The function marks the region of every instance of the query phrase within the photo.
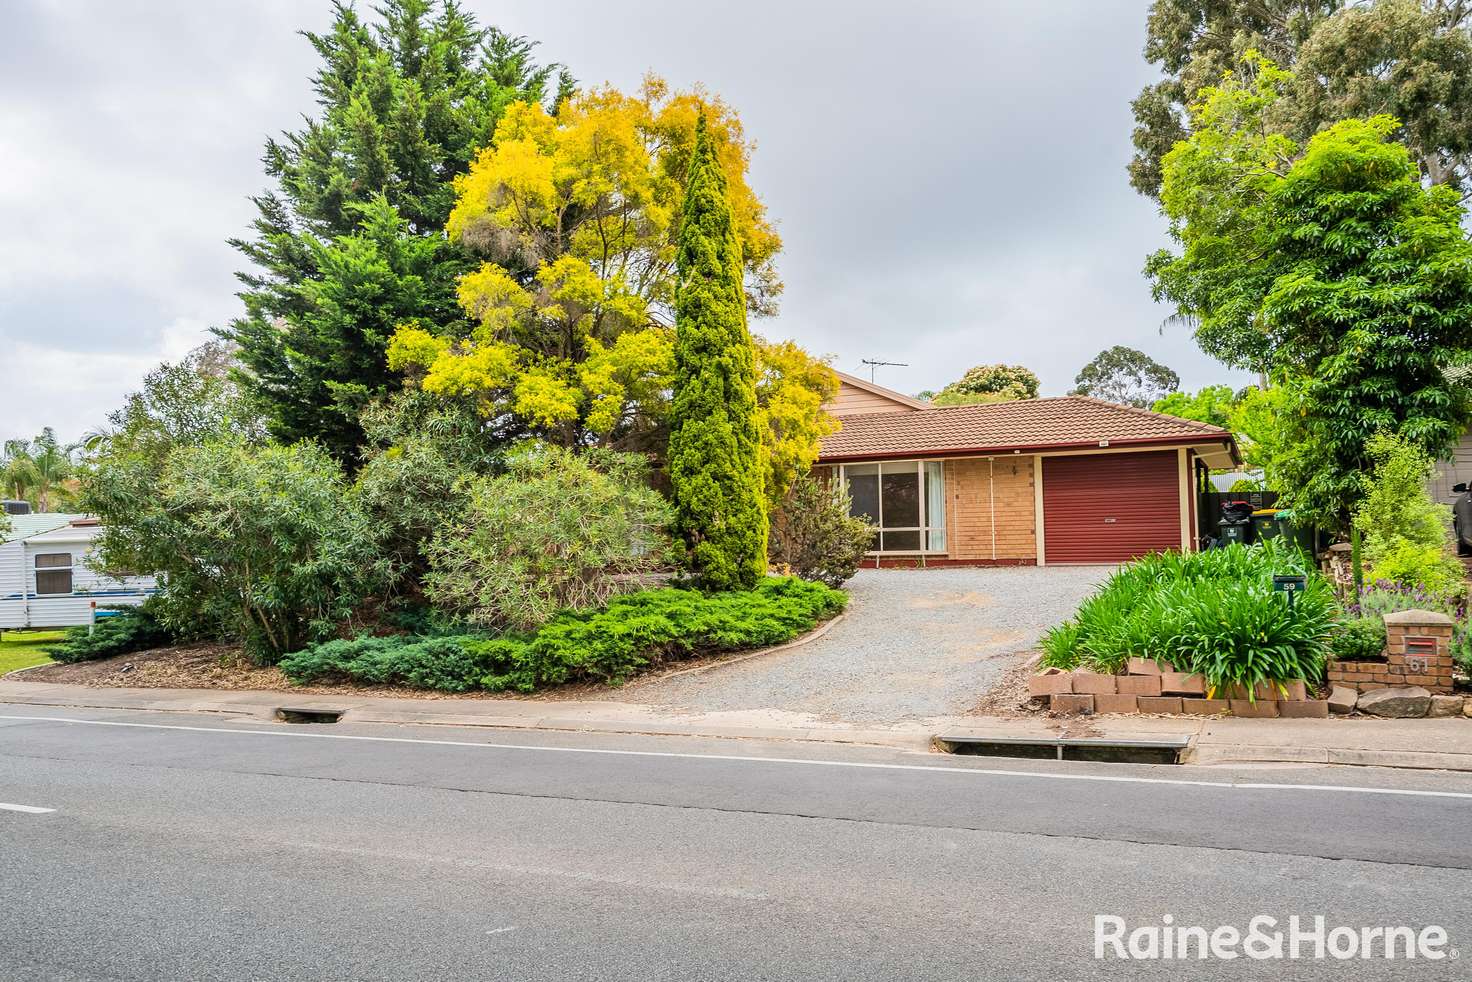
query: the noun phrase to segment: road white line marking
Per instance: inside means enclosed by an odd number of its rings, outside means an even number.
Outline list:
[[[56,809],[33,806],[7,803],[0,802],[0,810],[17,812],[31,814],[39,814],[52,813]]]
[[[526,745],[433,739],[302,732],[288,730],[248,729],[94,720],[67,717],[0,715],[0,720],[27,721],[286,738],[443,746],[510,751],[660,758],[941,773],[946,774],[1107,783],[1200,787],[1224,790],[1309,791],[1472,800],[1472,792],[1461,792],[1331,785],[1212,781],[1132,776],[1047,772],[797,758]]]

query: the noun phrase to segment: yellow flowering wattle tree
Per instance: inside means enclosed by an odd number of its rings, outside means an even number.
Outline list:
[[[728,181],[734,228],[741,247],[748,311],[755,316],[773,313],[782,287],[774,261],[782,243],[746,178],[751,147],[735,111],[703,91],[674,92],[651,76],[635,96],[607,87],[576,93],[553,113],[530,101],[509,106],[494,137],[455,185],[456,201],[445,229],[449,237],[485,260],[458,281],[458,300],[473,327],[468,337],[445,337],[419,326],[402,326],[389,344],[389,364],[429,392],[475,399],[487,418],[517,418],[528,434],[569,448],[594,444],[660,453],[669,434],[666,422],[674,364],[672,328],[676,246],[698,116],[704,108],[713,147]],[[769,471],[768,487],[785,492],[793,474],[807,469],[815,456],[818,438],[835,426],[819,409],[838,384],[828,367],[791,344],[757,342],[765,434],[763,464]]]

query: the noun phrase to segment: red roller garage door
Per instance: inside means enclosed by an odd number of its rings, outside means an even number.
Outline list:
[[[1043,458],[1043,490],[1045,563],[1119,563],[1150,552],[1181,548],[1180,484],[1177,450],[1134,453],[1080,455]]]

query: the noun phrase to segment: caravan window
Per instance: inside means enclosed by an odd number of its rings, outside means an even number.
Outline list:
[[[36,592],[38,596],[53,595],[70,595],[73,590],[73,556],[69,553],[54,553],[52,554],[37,554],[35,558],[36,580]]]

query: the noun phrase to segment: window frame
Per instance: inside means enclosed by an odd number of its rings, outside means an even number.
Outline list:
[[[846,468],[877,466],[876,477],[880,515],[876,517],[876,544],[882,547],[869,550],[865,555],[943,556],[949,553],[949,532],[946,522],[945,507],[947,478],[944,460],[932,458],[858,461],[828,465],[836,476],[840,487],[852,495]],[[887,527],[883,524],[883,479],[886,467],[898,473],[914,472],[917,477],[917,492],[919,500],[919,525]],[[929,496],[926,492],[926,468],[928,464],[939,464],[942,510],[940,525],[930,525]],[[882,549],[884,532],[918,532],[922,546],[918,549]],[[929,548],[933,533],[940,533],[947,548]]]
[[[76,590],[75,576],[77,561],[75,554],[69,551],[59,552],[33,553],[31,569],[33,576],[34,594],[36,598],[49,598],[75,596]],[[63,592],[52,591],[41,592],[41,576],[43,574],[66,574],[68,589]],[[51,559],[64,556],[67,560],[66,565],[43,566],[39,563],[43,559]]]

